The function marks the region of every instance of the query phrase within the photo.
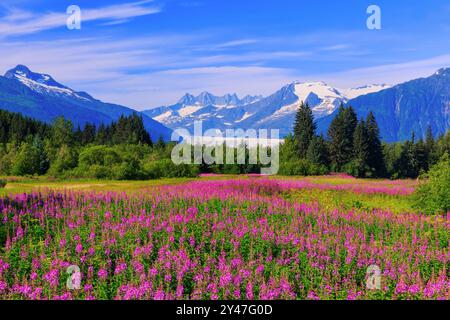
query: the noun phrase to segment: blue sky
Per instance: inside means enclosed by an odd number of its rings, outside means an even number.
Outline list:
[[[421,1],[417,0],[380,1],[348,0],[335,1],[271,0],[156,0],[152,1],[74,0],[8,0],[6,4],[0,4],[0,73],[20,64],[25,64],[35,71],[53,75],[55,79],[77,90],[86,91],[103,100],[123,104],[139,110],[174,103],[186,92],[197,94],[205,90],[217,94],[231,93],[268,95],[293,80],[308,81],[322,81],[339,88],[353,87],[372,83],[396,83],[431,74],[439,68],[450,66],[450,3],[446,0]],[[82,9],[82,30],[68,30],[66,8],[74,3]],[[381,8],[381,30],[369,30],[366,25],[367,7],[373,3]]]

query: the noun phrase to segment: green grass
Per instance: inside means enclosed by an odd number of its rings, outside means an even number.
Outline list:
[[[195,179],[187,178],[172,178],[170,179],[161,179],[142,181],[126,181],[104,180],[82,180],[60,181],[51,181],[43,179],[31,180],[23,180],[8,182],[5,188],[0,189],[0,196],[23,193],[48,189],[53,190],[63,190],[67,189],[91,191],[114,191],[118,192],[123,191],[132,193],[140,191],[153,186],[165,185],[183,183]]]
[[[328,209],[338,208],[344,210],[352,209],[364,211],[371,211],[374,209],[379,209],[388,210],[396,213],[409,212],[413,212],[415,211],[412,206],[411,196],[398,196],[379,194],[357,194],[347,191],[324,190],[312,189],[304,189],[286,194],[286,197],[296,202],[313,203],[318,203],[321,208]]]

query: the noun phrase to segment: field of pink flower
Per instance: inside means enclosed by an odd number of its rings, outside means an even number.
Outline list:
[[[284,196],[293,190],[308,188],[331,190],[345,190],[356,193],[384,193],[402,196],[411,193],[411,186],[399,183],[359,182],[338,185],[314,183],[308,180],[257,178],[202,180],[175,185],[155,187],[136,194],[70,191],[21,194],[0,199],[0,299],[450,299],[450,216],[427,216],[412,212],[399,214],[381,210],[366,211],[333,209],[325,210],[317,204],[298,203]],[[367,267],[377,265],[381,271],[381,288],[372,290],[367,288]],[[78,266],[81,288],[71,288],[67,284],[73,275],[67,273],[68,266]]]

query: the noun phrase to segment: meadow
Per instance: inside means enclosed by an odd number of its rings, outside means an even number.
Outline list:
[[[450,299],[450,217],[446,215],[426,215],[413,209],[410,198],[417,184],[416,180],[362,180],[343,175],[315,177],[284,177],[204,175],[196,179],[169,179],[145,181],[109,181],[83,180],[70,182],[20,179],[8,183],[5,189],[0,189],[0,299]],[[367,287],[367,268],[375,264],[381,272],[381,286],[372,290]],[[79,268],[79,288],[70,288],[68,281],[73,284],[73,274],[66,272],[71,265]]]

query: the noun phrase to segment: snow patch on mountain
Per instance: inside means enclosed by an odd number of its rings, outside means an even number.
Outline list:
[[[378,92],[385,89],[392,87],[391,85],[385,84],[370,84],[372,85],[367,85],[355,88],[347,89],[348,90],[343,90],[343,92],[347,99],[352,99],[362,95]]]
[[[44,74],[35,73],[31,71],[26,67],[22,65],[18,65],[17,67],[8,71],[5,75],[6,78],[12,79],[16,79],[29,88],[34,91],[41,94],[53,95],[58,96],[67,96],[89,101],[87,97],[65,86],[60,84],[54,80],[51,76]]]
[[[217,96],[205,91],[197,96],[187,93],[175,105],[161,107],[144,111],[149,116],[173,129],[181,127],[191,129],[195,121],[203,120],[204,129],[215,128],[223,129],[232,126],[247,128],[279,128],[285,131],[290,131],[297,110],[301,102],[307,103],[311,108],[316,120],[334,113],[341,103],[346,103],[351,99],[358,96],[379,91],[391,87],[387,85],[371,85],[343,90],[335,88],[321,81],[313,82],[304,82],[294,81],[268,97],[256,96],[247,96],[241,99],[235,94],[227,94],[223,96]]]

